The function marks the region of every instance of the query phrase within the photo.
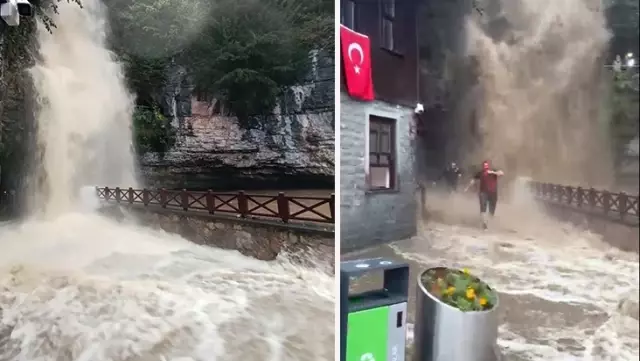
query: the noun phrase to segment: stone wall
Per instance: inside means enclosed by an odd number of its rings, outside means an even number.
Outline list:
[[[416,185],[414,175],[413,110],[408,108],[377,101],[366,103],[353,100],[345,93],[341,93],[341,118],[340,122],[341,150],[341,177],[340,181],[341,193],[341,251],[346,252],[400,239],[411,237],[416,234]],[[397,190],[384,193],[367,193],[365,174],[366,167],[365,158],[369,115],[376,115],[396,119],[397,179]]]
[[[335,119],[334,104],[334,65],[333,54],[312,53],[312,72],[302,84],[287,89],[272,113],[254,117],[250,125],[241,125],[235,117],[229,115],[223,104],[215,100],[199,101],[195,95],[184,68],[175,63],[169,70],[168,82],[159,95],[163,113],[172,120],[172,124],[177,130],[177,141],[174,147],[164,154],[152,153],[145,154],[140,161],[142,174],[148,185],[172,188],[211,188],[214,184],[216,189],[249,189],[259,187],[263,189],[318,188],[333,188],[334,176]]]
[[[167,232],[177,234],[195,243],[226,249],[238,250],[242,254],[262,260],[273,260],[280,254],[284,252],[303,264],[313,259],[314,266],[321,264],[333,269],[335,254],[335,237],[332,229],[312,226],[291,224],[287,225],[272,221],[209,215],[205,213],[200,214],[164,209],[160,207],[136,205],[122,207],[115,205],[107,205],[102,208],[101,212],[115,218],[132,218],[143,225],[162,229]]]

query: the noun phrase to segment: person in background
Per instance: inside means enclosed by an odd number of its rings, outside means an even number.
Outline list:
[[[459,168],[455,162],[451,162],[445,169],[441,175],[440,179],[444,179],[450,192],[455,192],[458,187],[458,182],[462,175],[462,171]]]
[[[480,183],[478,188],[479,194],[480,210],[484,229],[488,229],[487,228],[489,218],[494,216],[498,198],[498,178],[504,175],[503,170],[492,169],[488,160],[482,163],[482,170],[475,174],[469,185],[465,188],[465,192],[469,190],[470,187],[477,183]]]

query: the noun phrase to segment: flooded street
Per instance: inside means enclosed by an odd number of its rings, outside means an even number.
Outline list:
[[[407,262],[411,267],[409,323],[413,323],[417,278],[423,270],[435,266],[466,267],[500,292],[501,323],[498,344],[504,361],[633,361],[639,359],[638,293],[639,289],[639,262],[637,254],[619,251],[602,242],[598,236],[545,220],[532,209],[528,219],[514,209],[503,209],[491,230],[483,231],[469,221],[476,210],[458,199],[453,211],[431,216],[449,221],[428,221],[416,237],[344,256],[348,259],[376,257],[387,257]],[[376,280],[363,278],[356,287],[369,288]],[[455,222],[449,222],[454,214],[458,216]],[[527,222],[516,222],[515,219],[527,219]],[[413,338],[411,326],[408,338]]]
[[[100,216],[77,212],[49,219],[32,220],[21,224],[4,223],[0,228],[3,249],[0,258],[0,360],[5,361],[155,361],[159,360],[202,361],[226,360],[327,361],[334,358],[334,278],[331,274],[290,264],[284,256],[270,263],[242,256],[239,252],[197,246],[178,236],[128,223],[118,223]]]

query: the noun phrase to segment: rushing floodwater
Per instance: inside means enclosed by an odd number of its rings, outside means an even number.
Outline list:
[[[79,191],[83,186],[100,184],[136,186],[130,127],[133,98],[126,88],[121,68],[105,45],[106,22],[105,10],[99,0],[83,0],[83,9],[63,1],[54,20],[58,26],[51,35],[40,27],[38,34],[40,60],[31,72],[38,95],[38,141],[42,155],[34,176],[38,181],[31,218],[23,223],[0,223],[0,361],[212,361],[221,360],[326,361],[334,358],[334,276],[317,269],[306,269],[290,264],[284,256],[274,262],[264,262],[245,257],[236,252],[197,246],[177,236],[131,224],[119,223],[97,215],[91,189]]]
[[[33,361],[58,361],[193,360],[204,361],[227,360],[319,361],[332,360],[334,355],[334,277],[319,271],[295,267],[284,260],[265,262],[245,257],[236,252],[196,246],[176,236],[83,213],[69,213],[49,221],[37,221],[1,226],[0,279],[0,360]]]
[[[639,273],[637,257],[613,251],[605,252],[590,245],[587,239],[580,237],[567,237],[552,245],[514,235],[487,234],[475,229],[432,223],[424,236],[410,242],[391,246],[396,254],[422,268],[437,264],[454,265],[467,267],[494,286],[501,294],[501,306],[504,312],[498,343],[507,361],[638,361],[639,333],[637,314]]]
[[[499,204],[496,221],[490,225],[491,231],[479,230],[476,199],[463,197],[450,199],[442,205],[436,197],[429,197],[430,204],[441,210],[430,214],[431,219],[440,219],[444,222],[428,222],[418,237],[392,244],[370,252],[403,259],[410,263],[414,271],[437,265],[466,267],[494,286],[500,292],[501,322],[498,343],[506,361],[636,361],[640,358],[639,347],[638,300],[640,277],[638,254],[618,251],[602,242],[598,236],[549,220],[524,200],[519,204],[515,202]]]

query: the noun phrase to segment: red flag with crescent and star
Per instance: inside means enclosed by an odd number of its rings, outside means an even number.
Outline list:
[[[341,24],[341,41],[342,57],[344,66],[343,68],[348,92],[351,97],[369,101],[375,98],[374,94],[372,77],[371,72],[370,40],[368,36],[355,32]]]

